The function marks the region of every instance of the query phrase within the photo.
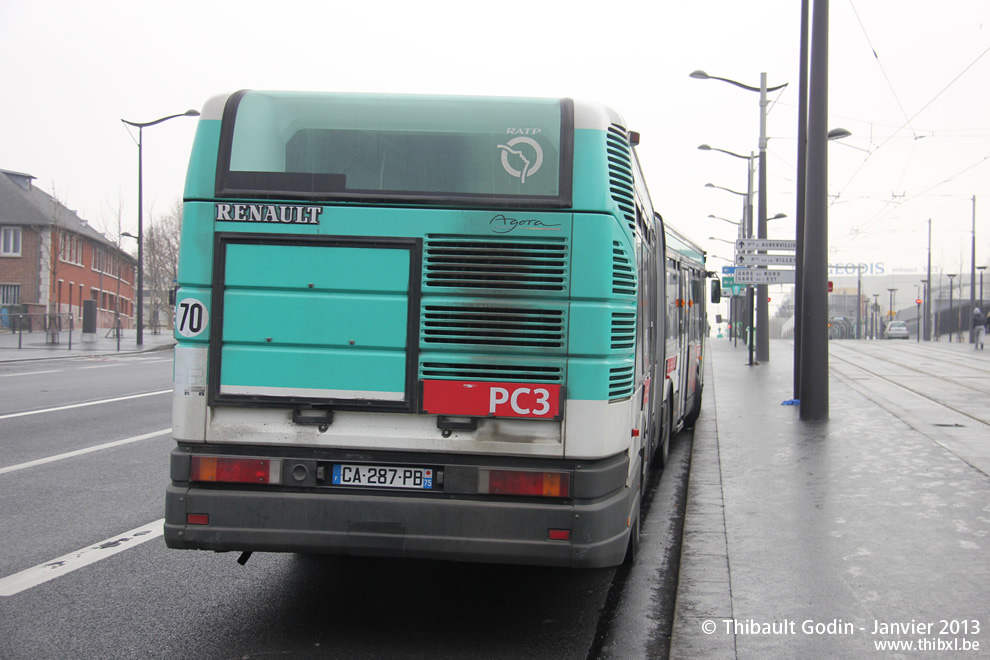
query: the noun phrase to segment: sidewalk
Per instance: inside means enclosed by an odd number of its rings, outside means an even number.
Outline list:
[[[118,341],[116,337],[107,337],[108,329],[104,328],[98,331],[92,340],[83,341],[82,334],[78,329],[72,332],[70,349],[70,333],[66,331],[59,332],[59,344],[46,344],[47,335],[44,331],[13,333],[5,330],[0,333],[0,363],[45,359],[62,359],[98,355],[135,353],[156,350],[169,350],[175,343],[171,330],[163,330],[157,335],[145,328],[143,332],[143,346],[136,346],[136,329],[122,329],[118,348]]]
[[[771,362],[747,367],[745,349],[734,349],[727,340],[710,340],[702,414],[695,431],[670,658],[868,657],[890,642],[914,644],[914,652],[957,649],[966,658],[990,655],[990,478],[979,466],[985,464],[990,435],[986,425],[970,415],[966,423],[908,419],[929,402],[880,377],[871,378],[855,367],[870,359],[830,342],[830,421],[817,423],[800,421],[798,406],[781,406],[792,395],[792,345],[785,341],[771,343]],[[925,378],[918,370],[928,367],[933,384],[953,361],[959,370],[990,364],[990,354],[976,354],[969,346],[903,346],[922,358],[911,357],[911,373],[900,377]],[[950,426],[957,437],[939,436],[941,426]],[[978,388],[990,386],[990,379],[980,375]]]

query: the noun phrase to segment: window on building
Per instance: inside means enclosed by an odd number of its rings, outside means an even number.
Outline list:
[[[83,240],[81,236],[64,231],[60,233],[60,259],[65,262],[82,265],[83,255]]]
[[[0,305],[14,305],[19,304],[19,293],[20,285],[16,284],[0,284]]]
[[[5,256],[21,256],[21,227],[4,227],[0,229],[0,255]]]

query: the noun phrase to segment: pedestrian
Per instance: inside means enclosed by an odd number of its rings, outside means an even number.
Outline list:
[[[973,314],[974,342],[974,350],[984,350],[984,337],[986,330],[985,323],[990,322],[990,320],[986,319],[982,313],[979,307],[975,307]]]

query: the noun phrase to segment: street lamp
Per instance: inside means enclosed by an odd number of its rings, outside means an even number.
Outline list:
[[[766,71],[760,74],[760,87],[755,87],[733,80],[716,76],[712,76],[701,70],[696,70],[689,75],[693,78],[705,80],[710,79],[719,80],[748,91],[758,92],[760,96],[760,112],[759,153],[758,157],[759,169],[758,196],[758,238],[767,239],[767,165],[766,158],[767,136],[766,131],[767,93],[783,89],[788,83],[768,88]],[[769,314],[767,298],[767,284],[757,285],[757,361],[769,360]]]
[[[713,236],[709,236],[708,239],[711,240],[719,241],[724,242],[730,245],[735,245],[735,241],[731,241]]]
[[[138,190],[138,232],[137,236],[138,254],[137,300],[137,322],[136,343],[139,347],[143,345],[143,166],[142,139],[143,128],[155,125],[177,117],[188,116],[192,117],[201,115],[198,110],[190,109],[183,113],[170,115],[148,122],[133,122],[121,118],[122,123],[139,128],[138,148],[139,152]]]
[[[753,159],[750,157],[747,167],[747,192],[745,193],[711,183],[706,183],[704,187],[722,190],[743,197],[743,219],[739,225],[738,238],[745,238],[752,237],[752,167]],[[746,340],[749,355],[748,366],[759,364],[754,361],[754,322],[755,318],[754,309],[754,288],[749,284],[746,288],[747,295],[746,308],[748,312],[748,321],[747,325],[749,334]]]
[[[740,228],[741,224],[741,221],[735,221],[711,214],[706,217],[713,219],[722,220],[728,223],[735,225]]]
[[[711,146],[707,144],[703,144],[698,146],[698,150],[707,151],[717,151],[740,159],[751,160],[755,156],[747,156],[743,155],[727,150]]]

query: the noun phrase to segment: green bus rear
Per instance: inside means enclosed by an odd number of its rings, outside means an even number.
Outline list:
[[[570,100],[268,92],[247,91],[210,98],[200,117],[186,183],[177,293],[171,482],[167,494],[165,537],[170,548],[380,555],[576,566],[619,564],[637,539],[641,488],[648,464],[662,451],[673,427],[677,381],[664,371],[664,227],[652,207],[633,149],[637,138],[611,109]]]

